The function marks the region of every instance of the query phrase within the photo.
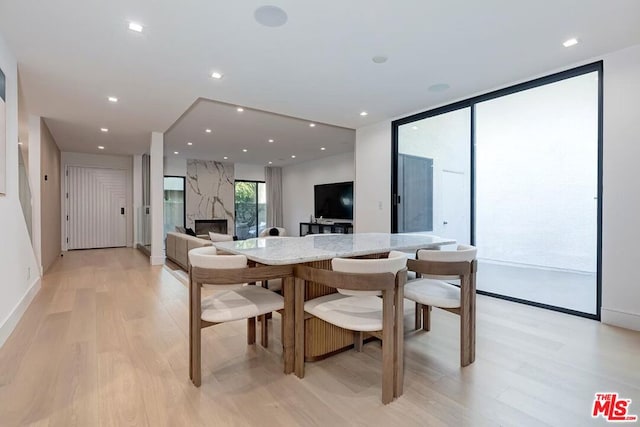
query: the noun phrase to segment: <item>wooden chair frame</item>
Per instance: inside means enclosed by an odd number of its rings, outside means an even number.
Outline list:
[[[305,316],[304,305],[304,290],[306,281],[322,284],[328,287],[362,291],[369,291],[378,290],[382,291],[383,309],[383,331],[369,332],[382,340],[382,357],[383,361],[382,378],[382,401],[385,405],[402,394],[403,386],[403,342],[404,338],[403,325],[403,288],[407,278],[407,268],[400,270],[397,274],[387,273],[345,273],[299,265],[294,267],[294,274],[296,282],[295,307],[295,373],[300,378],[304,378],[304,320]]]
[[[285,266],[264,266],[227,269],[213,269],[189,266],[189,310],[190,314],[189,331],[190,338],[189,343],[190,377],[194,385],[198,387],[201,385],[201,329],[218,324],[201,320],[201,288],[203,284],[212,285],[226,285],[236,283],[254,283],[258,281],[280,278],[284,279],[292,277],[293,267],[289,265]],[[247,318],[247,344],[254,344],[256,337],[256,318]],[[262,346],[268,346],[268,329],[265,315],[260,316],[262,323]],[[290,315],[285,311],[284,316]]]
[[[458,276],[460,280],[460,307],[453,308],[437,307],[460,316],[460,363],[463,368],[474,362],[475,358],[476,312],[476,283],[477,261],[448,262],[414,259],[409,259],[407,263],[408,270],[416,272],[417,279],[423,274],[435,276]],[[423,305],[416,302],[415,328],[429,331],[431,326],[430,315],[431,306]]]

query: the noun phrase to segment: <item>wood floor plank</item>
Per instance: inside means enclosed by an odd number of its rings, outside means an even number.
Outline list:
[[[603,425],[591,419],[590,412],[595,392],[615,391],[632,400],[631,413],[640,414],[640,333],[610,327],[593,321],[480,296],[478,302],[476,363],[462,369],[459,365],[459,317],[440,310],[433,310],[431,332],[412,332],[413,312],[408,309],[405,319],[405,390],[403,396],[388,405],[381,405],[381,349],[377,342],[366,343],[362,352],[347,351],[322,361],[307,363],[305,379],[282,373],[281,317],[275,314],[269,322],[270,346],[246,345],[246,322],[231,322],[203,330],[202,353],[203,386],[195,388],[188,379],[188,294],[186,286],[165,268],[149,266],[148,259],[138,251],[127,248],[70,252],[56,262],[42,282],[43,287],[0,352],[0,426],[8,426],[273,426],[476,426]]]
[[[65,348],[64,344],[71,313],[67,312],[50,314],[42,318],[42,323],[36,332],[36,336],[25,355],[20,367],[13,381],[9,386],[0,388],[0,419],[5,420],[8,425],[21,425],[35,422],[50,415],[54,408],[50,393],[56,386],[57,371]]]

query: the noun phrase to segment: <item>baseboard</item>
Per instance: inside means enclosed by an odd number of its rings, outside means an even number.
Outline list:
[[[22,317],[28,307],[41,287],[41,281],[38,277],[29,287],[26,293],[3,322],[0,326],[0,347],[2,347],[13,331]]]
[[[640,331],[640,314],[632,313],[627,312],[618,310],[601,308],[601,319],[602,323],[606,324],[620,327],[637,331]]]
[[[152,256],[151,255],[150,260],[151,265],[163,265],[165,261],[165,256]]]

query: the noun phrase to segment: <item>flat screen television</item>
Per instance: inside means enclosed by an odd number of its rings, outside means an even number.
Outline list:
[[[315,217],[318,218],[322,217],[328,219],[353,220],[353,182],[346,182],[316,185],[314,187],[314,195]]]

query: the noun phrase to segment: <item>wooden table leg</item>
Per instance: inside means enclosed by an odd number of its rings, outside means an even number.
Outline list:
[[[295,282],[293,277],[285,277],[283,280],[284,306],[283,317],[283,346],[284,368],[284,373],[287,374],[294,372],[295,356]]]
[[[460,358],[461,366],[464,367],[474,362],[475,358],[476,301],[475,286],[475,274],[465,278],[461,285],[461,298],[460,321],[460,343],[461,351]]]
[[[304,280],[296,278],[295,281],[295,337],[295,374],[300,378],[304,378],[304,371],[305,355],[304,357],[305,339],[304,337],[305,333],[304,309],[305,289],[306,282]]]
[[[394,328],[394,398],[400,397],[403,393],[404,373],[404,368],[403,364],[404,358],[404,306],[404,281],[401,281],[395,290],[394,297],[394,307],[395,311]]]

